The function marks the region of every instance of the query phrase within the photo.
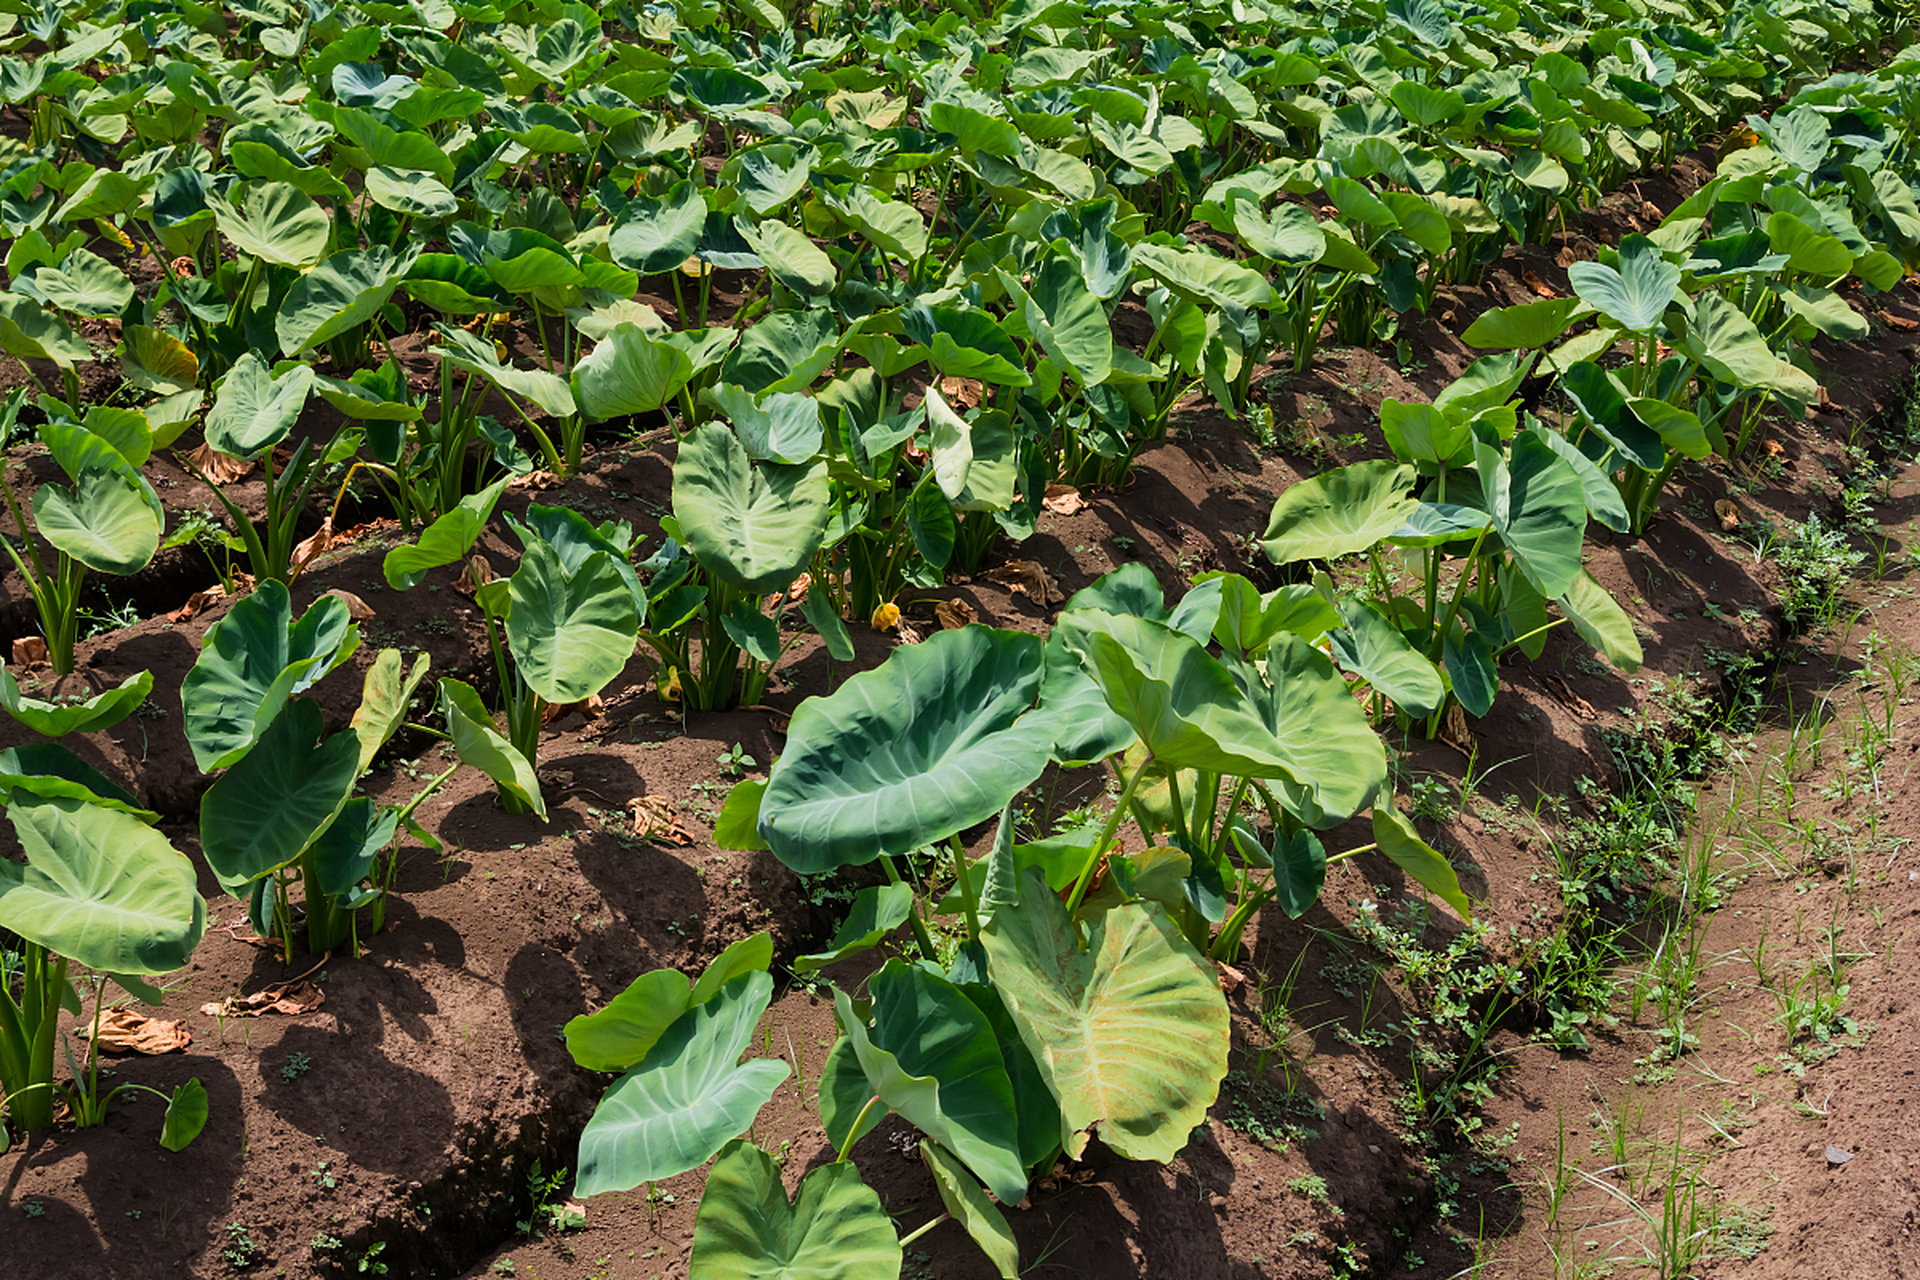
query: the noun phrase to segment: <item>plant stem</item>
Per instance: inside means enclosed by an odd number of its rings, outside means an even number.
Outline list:
[[[1130,806],[1134,794],[1145,773],[1155,760],[1149,752],[1126,783],[1117,804],[1104,826],[1099,840],[1091,851],[1078,877],[1067,905],[1069,917],[1076,915],[1084,900],[1089,884],[1102,856],[1110,845],[1119,825]]]

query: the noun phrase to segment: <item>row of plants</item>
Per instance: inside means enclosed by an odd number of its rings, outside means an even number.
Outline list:
[[[853,657],[846,625],[1032,531],[1047,484],[1113,482],[1192,389],[1242,411],[1255,369],[1284,347],[1303,368],[1323,334],[1367,342],[1636,168],[1777,94],[1795,95],[1664,225],[1570,271],[1576,294],[1489,313],[1465,337],[1495,350],[1430,405],[1387,404],[1381,423],[1397,459],[1338,470],[1282,494],[1261,545],[1278,565],[1366,555],[1370,579],[1341,592],[1327,577],[1263,594],[1243,577],[1210,576],[1170,607],[1145,571],[1125,570],[1074,596],[1047,639],[975,628],[938,635],[802,707],[768,781],[735,791],[720,836],[812,873],[878,861],[888,883],[863,891],[819,967],[909,927],[912,951],[836,1001],[842,1030],[820,1102],[841,1158],[786,1202],[766,1154],[740,1143],[722,1153],[696,1231],[697,1274],[757,1273],[791,1246],[898,1260],[900,1241],[845,1157],[889,1111],[916,1125],[947,1203],[1004,1272],[1018,1263],[997,1210],[1092,1133],[1128,1158],[1172,1159],[1225,1075],[1227,1014],[1211,969],[1266,903],[1304,913],[1333,861],[1376,849],[1464,913],[1454,875],[1393,808],[1375,720],[1488,709],[1504,653],[1538,654],[1558,613],[1617,664],[1639,661],[1630,621],[1579,566],[1587,520],[1638,533],[1681,458],[1744,454],[1770,405],[1813,400],[1808,343],[1865,332],[1841,290],[1891,288],[1920,249],[1907,137],[1913,63],[1829,78],[1834,53],[1905,34],[1894,5],[1625,12],[1595,31],[1581,8],[1460,12],[1399,0],[1307,21],[1278,10],[1016,5],[995,16],[818,9],[798,31],[766,7],[356,6],[319,12],[78,5],[14,21],[0,94],[33,122],[0,176],[9,288],[0,298],[0,343],[42,386],[8,398],[1,427],[27,415],[67,480],[8,503],[55,670],[69,669],[85,575],[135,573],[157,554],[166,516],[141,468],[197,423],[211,451],[261,466],[267,515],[256,524],[214,478],[260,586],[209,630],[181,698],[204,793],[200,845],[219,882],[292,957],[298,893],[310,952],[347,947],[380,923],[392,843],[448,772],[394,806],[354,794],[429,674],[382,651],[349,727],[329,735],[311,687],[359,647],[343,601],[292,611],[299,525],[320,485],[377,484],[414,536],[384,563],[396,589],[467,557],[515,472],[580,468],[589,424],[665,411],[675,418],[674,513],[643,562],[632,528],[536,505],[509,525],[523,552],[511,577],[475,581],[500,711],[463,681],[436,684],[445,737],[515,808],[545,816],[534,756],[545,711],[598,694],[644,643],[691,710],[756,702],[802,615],[838,660]],[[83,1124],[105,1114],[94,1060],[53,1079],[58,1010],[79,1011],[70,962],[143,998],[191,953],[206,919],[191,870],[128,793],[49,740],[0,771],[27,862],[0,865],[0,922],[27,946],[0,1002],[0,1091],[17,1126],[46,1128],[57,1088]],[[739,1057],[773,990],[764,938],[730,949],[698,980],[661,970],[568,1031],[583,1066],[622,1073],[582,1141],[583,1194],[698,1168],[750,1124],[783,1069]],[[1008,807],[1046,769],[1111,763],[1124,786],[1103,827],[1022,843]],[[0,702],[46,739],[107,728],[147,696],[136,682],[75,707],[23,698],[8,678]],[[89,405],[87,321],[117,321],[120,386]],[[417,394],[392,347],[428,320],[439,394]],[[184,1144],[205,1120],[203,1092],[171,1098],[163,1142]],[[1373,841],[1330,855],[1318,835],[1370,812]],[[646,279],[667,281],[681,328],[635,299]],[[326,442],[305,431],[316,396],[350,423]],[[976,860],[957,836],[998,816],[1000,837]],[[1521,384],[1543,364],[1556,392],[1528,411]],[[1115,330],[1143,313],[1151,336],[1131,346]],[[742,295],[718,325],[716,283]],[[1390,556],[1420,585],[1396,594]],[[1150,843],[1117,848],[1129,818]]]
[[[806,613],[822,634],[981,560],[996,537],[1030,534],[1047,484],[1113,482],[1191,390],[1244,409],[1254,370],[1283,347],[1303,369],[1321,338],[1374,342],[1445,283],[1475,279],[1506,245],[1535,239],[1628,173],[1905,30],[1900,5],[1706,6],[1588,26],[1584,8],[1467,11],[1399,0],[1306,18],[1275,9],[1015,5],[994,16],[824,6],[793,25],[763,4],[643,11],[542,3],[473,11],[346,4],[315,17],[261,10],[238,24],[183,6],[127,17],[111,6],[75,5],[20,29],[22,47],[45,47],[4,89],[33,129],[13,150],[0,217],[10,241],[0,345],[44,384],[36,411],[117,444],[135,470],[199,419],[210,449],[263,467],[267,513],[258,526],[216,485],[258,580],[298,574],[296,527],[323,473],[379,487],[410,530],[447,517],[505,472],[578,469],[589,423],[673,412],[693,508],[726,510],[661,551],[671,606],[647,631],[691,707],[748,702],[778,652],[778,624],[752,603],[807,577],[828,590]],[[130,484],[97,484],[86,514],[103,544],[34,578],[55,669],[71,665],[71,607],[85,572],[126,573],[152,556]],[[1896,187],[1906,122],[1886,102],[1844,113],[1854,160]],[[84,404],[78,371],[94,359],[82,325],[116,320],[118,388]],[[392,346],[415,329],[432,335],[438,395],[417,393]],[[787,534],[781,555],[724,543],[737,513],[764,514]],[[349,424],[328,441],[299,430],[317,398]],[[644,280],[676,298],[674,326],[634,296]],[[1888,262],[1808,277],[1816,291],[1852,272],[1883,288]],[[738,285],[724,325],[711,313],[715,280]],[[1148,338],[1119,342],[1115,324],[1144,309]],[[954,383],[979,383],[979,406],[953,404]],[[1795,312],[1845,323],[1822,296]]]
[[[1296,918],[1317,901],[1329,865],[1376,849],[1463,914],[1469,909],[1452,870],[1392,805],[1384,747],[1346,681],[1317,645],[1342,622],[1335,602],[1310,584],[1262,593],[1240,575],[1212,575],[1170,607],[1149,570],[1129,565],[1074,595],[1048,637],[969,625],[896,650],[883,665],[801,705],[768,779],[738,784],[721,812],[715,839],[725,847],[769,850],[794,871],[818,873],[878,863],[886,882],[859,891],[827,949],[794,962],[803,974],[876,947],[905,925],[912,941],[855,990],[832,987],[840,1035],[819,1079],[821,1120],[840,1158],[808,1174],[790,1203],[771,1155],[737,1138],[788,1075],[784,1062],[740,1058],[772,996],[771,939],[761,934],[723,952],[696,981],[673,969],[647,972],[604,1008],[567,1024],[567,1045],[582,1067],[618,1074],[580,1138],[578,1194],[630,1188],[697,1168],[718,1154],[696,1219],[693,1276],[754,1275],[860,1257],[866,1274],[897,1274],[905,1243],[849,1160],[855,1142],[891,1113],[925,1134],[920,1150],[947,1206],[1006,1277],[1019,1274],[1018,1253],[1002,1212],[1062,1158],[1079,1157],[1093,1135],[1126,1159],[1172,1161],[1212,1105],[1227,1069],[1229,1015],[1213,961],[1236,954],[1245,925],[1269,902]],[[1118,801],[1102,824],[1030,841],[1016,836],[1013,802],[1049,768],[1108,768],[1123,779]],[[1329,854],[1321,835],[1369,813],[1372,840]],[[998,820],[985,855],[969,855],[960,833]],[[1131,820],[1149,843],[1124,853],[1117,838]]]

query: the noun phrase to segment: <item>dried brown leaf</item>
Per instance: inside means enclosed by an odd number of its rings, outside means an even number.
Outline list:
[[[1551,299],[1559,296],[1557,290],[1547,283],[1536,273],[1530,269],[1523,269],[1521,275],[1522,282],[1534,293],[1544,299]]]
[[[1548,674],[1543,677],[1543,683],[1552,697],[1579,718],[1593,720],[1598,718],[1597,713],[1593,706],[1575,691],[1565,679],[1556,675]]]
[[[806,599],[812,583],[811,573],[802,573],[789,588],[786,594],[787,601],[794,603],[800,603]]]
[[[325,993],[308,980],[297,980],[275,984],[250,995],[229,997],[222,1001],[202,1005],[202,1012],[210,1016],[223,1017],[259,1016],[265,1014],[279,1014],[289,1016],[301,1016],[318,1010],[325,1002]]]
[[[586,699],[565,704],[547,704],[542,710],[542,724],[550,724],[576,712],[589,721],[603,715],[604,704],[600,695],[590,695]]]
[[[942,377],[939,383],[939,391],[954,409],[963,412],[979,406],[984,400],[984,384],[976,379],[953,377]]]
[[[1046,569],[1035,560],[1014,560],[985,572],[981,576],[988,580],[1005,586],[1013,592],[1025,595],[1043,606],[1064,602],[1065,597]]]
[[[1068,485],[1056,483],[1046,486],[1042,504],[1046,511],[1063,516],[1072,516],[1090,505],[1077,489]]]
[[[182,1022],[148,1017],[126,1008],[111,1008],[101,1015],[98,1028],[97,1045],[102,1052],[114,1054],[130,1053],[155,1056],[184,1050],[191,1045],[191,1036]]]
[[[12,650],[13,664],[20,666],[29,666],[48,662],[48,646],[43,637],[22,637],[14,641]]]
[[[1449,705],[1442,717],[1439,735],[1440,740],[1471,758],[1474,756],[1477,746],[1470,732],[1464,708],[1458,702]]]
[[[322,520],[321,524],[314,534],[296,544],[292,551],[289,565],[290,577],[296,577],[318,557],[328,551],[333,544],[333,520],[331,514]]]
[[[1714,509],[1723,531],[1731,532],[1737,529],[1741,522],[1739,511],[1735,504],[1729,499],[1715,500]]]
[[[934,603],[934,612],[942,629],[959,629],[978,621],[977,613],[970,603],[964,600],[939,600]]]
[[[631,798],[625,806],[631,818],[633,832],[636,836],[657,843],[691,847],[696,838],[686,830],[673,802],[663,795],[647,795]]]
[[[184,455],[185,462],[198,471],[214,484],[222,486],[236,482],[250,473],[255,465],[250,461],[236,458],[216,452],[210,445],[203,442],[200,446]]]

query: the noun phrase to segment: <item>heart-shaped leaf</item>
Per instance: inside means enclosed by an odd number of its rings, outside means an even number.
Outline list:
[[[939,632],[920,644],[897,648],[880,668],[853,676],[831,694],[802,702],[790,725],[787,746],[770,773],[761,808],[760,835],[787,866],[809,874],[910,852],[999,814],[1014,796],[1038,777],[1048,760],[1053,734],[1046,724],[1021,720],[1040,688],[1043,643],[1033,635],[969,627]]]
[[[608,1089],[580,1136],[575,1193],[583,1197],[627,1189],[683,1173],[706,1162],[729,1140],[745,1130],[790,1072],[786,1063],[773,1058],[739,1062],[772,995],[772,980],[766,972],[750,972],[733,978],[711,999],[686,1010],[663,1032],[639,1065],[626,1072]]]
[[[853,1164],[835,1162],[806,1173],[792,1202],[788,1202],[778,1162],[741,1139],[724,1147],[707,1177],[695,1222],[688,1280],[862,1280],[899,1275],[903,1255],[899,1238],[877,1195],[863,1183]]]
[[[1020,903],[998,908],[982,933],[996,988],[1062,1111],[1071,1136],[1066,1151],[1077,1158],[1093,1130],[1123,1158],[1169,1162],[1180,1152],[1214,1101],[1227,1067],[1230,1018],[1212,967],[1192,949],[1156,902],[1127,902],[1087,919],[1084,948],[1074,922],[1037,868],[1022,877]]]

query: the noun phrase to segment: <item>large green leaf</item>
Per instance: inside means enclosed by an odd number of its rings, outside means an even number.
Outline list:
[[[753,463],[739,437],[722,425],[707,422],[682,439],[673,472],[673,507],[687,546],[708,571],[742,590],[759,594],[787,588],[818,550],[825,536],[829,507],[827,464],[821,459],[797,467]]]
[[[1084,947],[1074,921],[1036,868],[1024,873],[1019,904],[998,908],[982,933],[995,985],[1061,1108],[1071,1134],[1066,1153],[1079,1157],[1092,1129],[1122,1158],[1168,1162],[1178,1155],[1214,1101],[1227,1068],[1230,1019],[1212,967],[1185,940],[1156,902],[1128,902],[1087,919]]]
[[[434,348],[446,364],[479,376],[500,389],[528,399],[545,412],[555,417],[568,417],[579,410],[574,391],[567,378],[544,370],[521,369],[502,363],[494,346],[460,328],[436,322],[435,329],[444,343]]]
[[[877,1280],[899,1276],[903,1253],[897,1234],[877,1195],[863,1183],[853,1164],[834,1162],[813,1169],[802,1178],[794,1202],[788,1203],[779,1163],[753,1145],[739,1139],[723,1148],[708,1176],[695,1221],[688,1280]]]
[[[754,223],[743,217],[735,217],[734,226],[755,255],[759,257],[775,280],[802,297],[819,297],[831,293],[838,278],[832,260],[814,242],[801,232],[775,219]]]
[[[275,332],[286,355],[298,356],[368,322],[385,306],[412,266],[410,258],[398,257],[382,246],[367,250],[349,250],[331,255],[293,283],[275,319]]]
[[[655,411],[667,404],[694,375],[693,363],[685,352],[666,342],[655,341],[633,323],[617,324],[574,369],[571,384],[582,415],[596,420]]]
[[[1065,615],[1061,625],[1072,625],[1066,640],[1102,691],[1110,709],[1128,724],[1158,762],[1170,768],[1190,768],[1241,776],[1297,778],[1295,763],[1239,689],[1230,673],[1194,639],[1164,624],[1143,618],[1086,611]]]
[[[872,949],[894,930],[907,921],[913,910],[913,886],[904,883],[869,886],[860,890],[823,951],[796,957],[792,965],[796,974],[808,974],[853,954]]]
[[[325,251],[331,232],[331,219],[316,202],[289,184],[274,182],[241,183],[237,203],[209,188],[206,193],[206,204],[212,209],[216,228],[242,254],[281,266],[305,268],[317,263]]]
[[[734,943],[711,962],[696,985],[677,969],[658,969],[640,975],[628,988],[598,1011],[571,1019],[563,1030],[569,1051],[579,1065],[595,1071],[624,1072],[642,1063],[665,1032],[686,1011],[713,998],[739,975],[768,970],[772,956],[772,935],[763,932]]]
[[[1468,345],[1481,348],[1520,349],[1540,347],[1560,337],[1568,328],[1572,316],[1581,304],[1581,298],[1554,298],[1484,311],[1460,336]]]
[[[1273,508],[1260,546],[1274,564],[1285,564],[1308,558],[1330,559],[1367,550],[1400,527],[1419,504],[1411,491],[1417,473],[1412,466],[1389,460],[1374,460],[1346,466],[1300,482],[1283,491]]]
[[[1483,443],[1477,445],[1479,468],[1493,522],[1510,554],[1545,597],[1562,595],[1581,570],[1581,555],[1586,519],[1586,499],[1580,477],[1536,432],[1525,432],[1517,436],[1505,457]]]
[[[516,669],[532,691],[552,704],[568,704],[594,696],[621,672],[634,650],[639,626],[634,599],[611,554],[596,550],[570,575],[554,549],[542,539],[530,542],[508,588],[513,607],[506,620],[506,632]]]
[[[45,309],[38,300],[16,293],[0,291],[0,350],[21,359],[45,359],[71,371],[79,364],[94,359],[88,344],[60,318]]]
[[[1163,282],[1176,294],[1216,306],[1231,305],[1249,309],[1275,306],[1280,300],[1265,276],[1258,271],[1200,249],[1180,250],[1143,243],[1133,246],[1133,261]]]
[[[184,966],[205,930],[206,917],[193,866],[157,832],[133,816],[68,796],[33,795],[29,781],[12,789],[5,811],[26,853],[25,864],[0,858],[0,927],[85,966],[114,974],[145,975],[169,973]]]
[[[1031,288],[1024,287],[1016,276],[1002,268],[998,274],[1032,335],[1055,364],[1070,372],[1084,388],[1104,383],[1111,370],[1113,355],[1112,327],[1103,306],[1088,290],[1077,263],[1064,252],[1051,253],[1031,276]]]
[[[380,651],[366,673],[361,701],[351,720],[349,728],[359,742],[359,773],[364,774],[381,748],[388,742],[406,718],[414,692],[425,679],[430,665],[430,656],[424,652],[418,654],[412,668],[403,679],[401,675],[401,655],[398,649],[388,648]]]
[[[119,685],[78,703],[54,703],[23,696],[11,672],[0,666],[0,706],[27,728],[48,737],[61,737],[69,733],[98,731],[111,727],[132,713],[147,698],[153,686],[154,672],[145,671],[128,678]]]
[[[628,1189],[679,1174],[705,1163],[729,1140],[745,1130],[790,1072],[786,1062],[774,1058],[739,1062],[772,995],[772,980],[766,972],[748,972],[729,981],[713,998],[684,1012],[664,1031],[639,1065],[625,1073],[608,1089],[580,1136],[575,1193],[581,1196]]]
[[[1302,637],[1282,631],[1266,647],[1266,686],[1253,695],[1258,711],[1289,759],[1292,773],[1322,811],[1310,825],[1320,826],[1343,820],[1369,805],[1387,782],[1387,763],[1383,744],[1329,658]]]
[[[267,363],[251,350],[235,361],[221,384],[205,424],[205,440],[215,451],[239,458],[254,459],[285,440],[300,416],[314,382],[315,372],[309,364],[296,364],[276,378]]]
[[[1020,1161],[1014,1093],[999,1044],[986,1018],[952,982],[895,958],[873,977],[872,1029],[856,1013],[844,992],[835,991],[836,1012],[873,1092],[883,1104],[950,1149],[1006,1203],[1017,1203],[1027,1192],[1027,1181]]]
[[[1409,822],[1390,804],[1380,804],[1372,810],[1373,831],[1380,851],[1404,871],[1450,906],[1464,918],[1471,919],[1471,906],[1460,888],[1455,871],[1440,854],[1421,840]]]
[[[1716,291],[1704,290],[1693,299],[1687,332],[1675,340],[1675,347],[1701,363],[1716,379],[1733,387],[1769,390],[1805,405],[1817,396],[1817,387],[1812,378],[1772,350],[1751,319],[1737,305]]]
[[[74,483],[71,487],[48,483],[35,490],[32,501],[38,531],[56,549],[89,568],[115,575],[131,575],[148,565],[158,548],[164,515],[155,492],[112,441],[83,427],[63,420],[51,420],[41,426],[40,435]]]
[[[1615,667],[1628,672],[1637,670],[1643,659],[1643,652],[1631,618],[1589,572],[1582,570],[1569,589],[1557,602],[1583,639],[1601,651]]]
[[[1616,268],[1596,262],[1577,262],[1568,268],[1569,279],[1580,298],[1631,332],[1652,331],[1673,301],[1682,276],[1681,268],[1667,261],[1659,247],[1645,235],[1631,235],[1622,240]]]
[[[1344,669],[1359,676],[1411,715],[1426,716],[1438,709],[1447,692],[1432,663],[1410,645],[1385,617],[1367,603],[1342,599],[1339,605],[1345,627],[1327,633],[1335,661]]]
[[[332,822],[346,802],[358,775],[359,744],[353,734],[338,734],[321,741],[323,715],[317,702],[304,697],[288,703],[245,755],[204,793],[199,813],[203,854],[225,891],[237,893],[254,880],[297,859]]]
[[[83,247],[74,251],[57,268],[46,266],[35,272],[32,283],[49,304],[62,312],[89,317],[118,317],[134,299],[134,288],[119,268]]]
[[[951,1216],[957,1219],[987,1255],[1003,1280],[1016,1280],[1020,1273],[1018,1245],[1002,1211],[990,1202],[952,1154],[935,1142],[923,1139],[919,1145],[923,1160],[934,1177],[936,1189]]]
[[[208,772],[231,764],[242,756],[291,697],[305,690],[352,655],[360,641],[345,602],[334,596],[322,596],[295,624],[286,586],[269,580],[239,602],[204,634],[200,655],[182,683],[181,694],[186,734],[199,768]]]
[[[477,692],[464,682],[443,678],[438,683],[450,736],[459,760],[476,768],[545,821],[548,814],[534,766],[499,733]]]
[[[820,450],[824,436],[818,403],[813,397],[797,392],[770,392],[757,396],[734,384],[724,383],[702,390],[701,399],[712,404],[732,423],[746,450],[756,460],[791,465],[807,464]]]
[[[395,590],[405,590],[417,584],[429,570],[451,563],[466,555],[485,528],[494,507],[512,477],[504,476],[481,492],[463,497],[456,506],[439,517],[424,530],[416,544],[393,547],[383,559],[383,575],[389,587]]]
[[[786,865],[808,874],[911,852],[995,816],[1041,773],[1049,758],[1053,735],[1047,724],[1021,720],[1040,688],[1043,643],[1033,635],[969,627],[937,633],[920,644],[898,647],[880,668],[853,676],[831,694],[802,702],[790,725],[787,746],[770,773],[761,808],[760,835]]]

